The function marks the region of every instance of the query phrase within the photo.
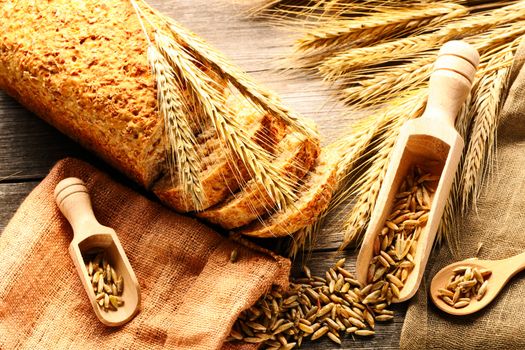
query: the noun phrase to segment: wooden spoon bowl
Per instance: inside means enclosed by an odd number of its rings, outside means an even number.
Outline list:
[[[525,253],[507,259],[499,260],[479,260],[475,258],[462,261],[451,264],[443,268],[433,277],[430,288],[430,295],[432,300],[437,307],[443,311],[453,315],[466,315],[474,313],[480,310],[492,302],[514,275],[525,269]],[[486,269],[492,271],[491,275],[488,279],[487,290],[484,295],[479,301],[475,297],[471,300],[470,304],[462,308],[454,308],[448,304],[439,297],[438,289],[445,288],[450,278],[453,274],[453,270],[461,266],[482,269]]]
[[[58,206],[73,228],[74,236],[69,248],[69,252],[96,315],[101,322],[108,326],[120,326],[131,320],[139,312],[141,299],[139,284],[120,242],[114,230],[99,223],[95,218],[88,192],[83,181],[77,178],[67,178],[58,183],[55,189],[55,199]],[[122,299],[125,303],[114,311],[102,311],[97,302],[86,266],[85,258],[97,251],[104,251],[110,263],[118,274],[122,276],[124,284]]]
[[[401,290],[399,297],[392,302],[402,302],[412,297],[418,289],[435,237],[461,155],[464,142],[454,127],[455,119],[471,88],[479,58],[477,51],[465,42],[451,41],[444,45],[438,54],[429,85],[429,97],[425,111],[421,117],[409,121],[404,124],[396,141],[388,167],[358,256],[356,266],[357,278],[363,285],[367,285],[367,274],[369,265],[374,255],[373,248],[376,237],[384,226],[386,219],[391,212],[397,191],[410,169],[414,166],[438,176],[439,180],[431,184],[435,191],[431,196],[431,206],[428,220],[420,235],[414,259],[415,267],[410,273]]]

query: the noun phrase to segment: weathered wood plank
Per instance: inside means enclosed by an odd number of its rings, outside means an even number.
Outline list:
[[[25,182],[23,183],[4,183],[0,184],[0,202],[2,205],[2,209],[0,212],[0,233],[2,232],[24,199],[33,189],[39,182]]]
[[[12,180],[41,178],[46,174],[51,166],[58,160],[67,156],[79,156],[83,153],[78,145],[66,137],[22,107],[15,101],[0,91],[0,147],[1,151],[0,156],[0,179],[8,177]]]

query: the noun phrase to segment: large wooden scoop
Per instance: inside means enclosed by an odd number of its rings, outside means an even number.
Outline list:
[[[440,178],[430,185],[436,190],[431,197],[432,202],[428,220],[418,240],[416,253],[414,258],[415,266],[409,275],[395,302],[402,302],[412,297],[418,289],[435,237],[461,155],[464,142],[454,127],[455,119],[471,88],[480,56],[473,47],[462,41],[452,41],[445,44],[439,52],[429,84],[429,95],[426,109],[422,117],[408,121],[403,125],[395,145],[388,168],[357,259],[357,279],[366,286],[368,268],[373,255],[373,245],[376,237],[384,226],[386,219],[391,212],[395,195],[408,172],[414,166],[418,166],[423,170]]]
[[[69,252],[96,315],[102,323],[108,326],[119,326],[131,320],[140,309],[140,286],[118,238],[114,230],[99,223],[95,218],[87,189],[83,181],[77,178],[67,178],[58,183],[55,189],[55,199],[58,206],[73,228],[74,236],[69,248]],[[96,296],[90,281],[84,258],[89,254],[97,251],[104,251],[115,270],[123,277],[124,285],[122,297],[124,304],[115,311],[102,311],[96,300]],[[81,295],[73,297],[81,299]]]

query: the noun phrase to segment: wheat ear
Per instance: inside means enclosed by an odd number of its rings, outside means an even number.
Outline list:
[[[435,55],[425,55],[403,65],[391,67],[386,67],[383,71],[374,73],[367,79],[362,79],[362,74],[358,73],[354,75],[344,82],[353,85],[341,90],[340,97],[345,103],[359,106],[359,108],[364,108],[379,104],[385,103],[407,90],[417,88],[426,82],[432,70],[432,65],[435,60]]]
[[[457,20],[446,25],[438,31],[434,33],[413,36],[368,47],[358,48],[347,51],[329,59],[319,66],[320,73],[328,80],[334,80],[339,78],[342,73],[350,71],[366,66],[374,65],[397,59],[401,57],[408,57],[411,55],[415,55],[426,50],[443,44],[447,41],[458,38],[476,34],[490,29],[498,25],[525,18],[525,8],[521,2],[517,4],[511,5],[486,13],[481,13],[476,15],[472,15],[464,19]]]
[[[471,203],[468,199],[468,188],[478,191],[479,187],[468,185],[470,175],[466,174],[483,162],[486,170],[490,162],[491,157],[490,152],[482,162],[474,161],[469,153],[474,149],[480,150],[480,133],[476,132],[475,120],[478,108],[482,105],[489,106],[494,104],[488,100],[495,95],[482,90],[497,90],[497,82],[501,84],[502,80],[496,78],[497,73],[502,74],[502,72],[509,69],[512,63],[511,54],[520,40],[515,38],[513,41],[495,46],[485,44],[492,49],[481,56],[480,69],[470,95],[457,117],[455,127],[466,143],[460,163],[453,182],[452,188],[446,203],[438,231],[437,243],[446,242],[452,254],[457,254],[459,243],[457,234],[458,230],[459,220]],[[491,141],[487,140],[486,146],[490,149],[495,143],[495,136]],[[494,84],[491,86],[486,85],[490,80]],[[486,114],[483,120],[489,119]],[[483,108],[484,112],[488,112],[487,108]],[[500,99],[503,92],[499,92]],[[478,186],[482,181],[477,181]]]
[[[464,213],[471,204],[475,205],[482,184],[487,170],[493,159],[499,113],[503,102],[502,95],[505,90],[508,76],[513,58],[513,52],[503,52],[503,55],[497,55],[488,63],[488,67],[497,64],[504,64],[503,68],[498,69],[486,74],[482,77],[475,95],[474,107],[471,112],[474,115],[473,124],[462,173],[463,185],[461,197],[462,197],[461,209]]]
[[[159,110],[165,124],[165,131],[168,147],[168,158],[170,173],[172,180],[177,178],[185,193],[190,195],[196,207],[199,211],[203,208],[204,193],[199,176],[201,169],[201,160],[195,148],[197,143],[192,130],[186,116],[190,114],[183,102],[179,92],[183,91],[181,87],[175,85],[175,73],[163,56],[150,44],[147,53],[149,62],[151,66],[157,85],[157,97],[159,104]]]
[[[295,47],[297,51],[308,51],[322,49],[333,50],[342,47],[360,47],[369,45],[377,41],[406,34],[418,29],[424,28],[429,30],[453,18],[465,16],[469,12],[465,7],[454,4],[441,4],[435,5],[428,3],[419,7],[393,9],[389,11],[378,11],[368,16],[351,19],[344,19],[324,21],[316,28],[308,28],[307,34],[296,41]]]
[[[458,250],[459,244],[457,226],[460,219],[460,214],[458,208],[458,203],[460,202],[461,174],[461,167],[464,160],[464,156],[461,157],[460,163],[456,171],[452,185],[437,232],[436,239],[436,245],[440,246],[444,241],[454,255]],[[475,89],[473,87],[462,106],[455,121],[455,128],[461,137],[465,140],[471,121],[470,111],[472,104],[472,98]]]
[[[390,98],[395,98],[407,90],[425,86],[428,78],[432,70],[432,66],[437,49],[426,50],[424,56],[418,57],[410,62],[402,64],[371,71],[368,79],[362,78],[368,70],[360,70],[341,75],[340,79],[346,84],[351,86],[340,90],[340,98],[346,103],[363,108],[387,102]],[[525,21],[519,21],[494,28],[484,33],[469,37],[464,39],[478,49],[481,54],[496,49],[496,52],[504,43],[511,41],[525,33]]]
[[[194,135],[192,126],[188,118],[191,114],[188,102],[182,94],[183,88],[176,78],[176,74],[173,68],[161,53],[156,49],[151,40],[142,19],[142,13],[136,2],[132,0],[130,2],[134,9],[148,43],[147,56],[157,87],[157,99],[159,112],[164,122],[164,130],[167,143],[166,147],[167,155],[166,159],[170,175],[171,181],[175,183],[175,179],[181,184],[183,193],[189,196],[198,210],[202,210],[205,197],[202,184],[199,177],[201,169],[201,159],[195,148],[197,142]]]
[[[204,113],[214,127],[219,138],[228,148],[247,168],[252,176],[262,183],[268,194],[276,204],[278,208],[284,208],[288,204],[293,203],[296,199],[293,189],[293,184],[286,179],[280,176],[278,171],[272,163],[272,156],[265,150],[251,139],[247,132],[237,123],[229,111],[225,110],[225,101],[221,98],[222,94],[214,88],[215,83],[200,69],[193,64],[194,60],[179,44],[170,37],[159,32],[155,32],[155,42],[158,49],[171,64],[177,67],[178,79],[198,97],[193,101]]]

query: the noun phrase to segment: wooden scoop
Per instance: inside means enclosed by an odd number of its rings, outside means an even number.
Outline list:
[[[66,178],[56,185],[54,196],[58,206],[73,228],[74,236],[69,248],[70,254],[96,315],[102,323],[108,326],[119,326],[131,320],[139,312],[141,298],[140,293],[140,286],[118,238],[114,230],[99,223],[95,218],[87,189],[83,181],[77,178]],[[122,299],[125,303],[114,311],[103,311],[97,303],[84,259],[85,255],[99,250],[104,250],[109,261],[117,273],[124,278]],[[80,298],[82,296],[72,296]]]
[[[402,302],[412,297],[418,289],[429,256],[463,148],[463,141],[454,127],[455,119],[471,88],[480,56],[473,47],[462,41],[452,41],[445,44],[438,54],[430,80],[428,101],[424,114],[419,118],[408,121],[402,127],[391,156],[390,162],[357,259],[356,266],[358,280],[366,286],[368,268],[373,255],[373,245],[376,237],[384,226],[386,219],[391,212],[395,195],[411,167],[418,165],[423,171],[439,176],[439,180],[430,185],[436,190],[431,197],[432,203],[428,220],[418,240],[416,254],[414,258],[415,266],[409,275],[395,302]]]
[[[467,315],[479,311],[493,301],[509,280],[519,272],[525,269],[525,252],[524,253],[502,260],[479,260],[475,258],[462,261],[451,264],[442,269],[436,274],[432,280],[430,290],[431,299],[438,308],[450,314],[457,315]],[[475,297],[471,300],[470,304],[463,308],[458,309],[451,306],[438,297],[438,289],[443,288],[447,285],[449,277],[453,275],[453,269],[463,266],[481,269],[487,269],[493,272],[488,279],[487,290],[483,297],[478,301]]]

